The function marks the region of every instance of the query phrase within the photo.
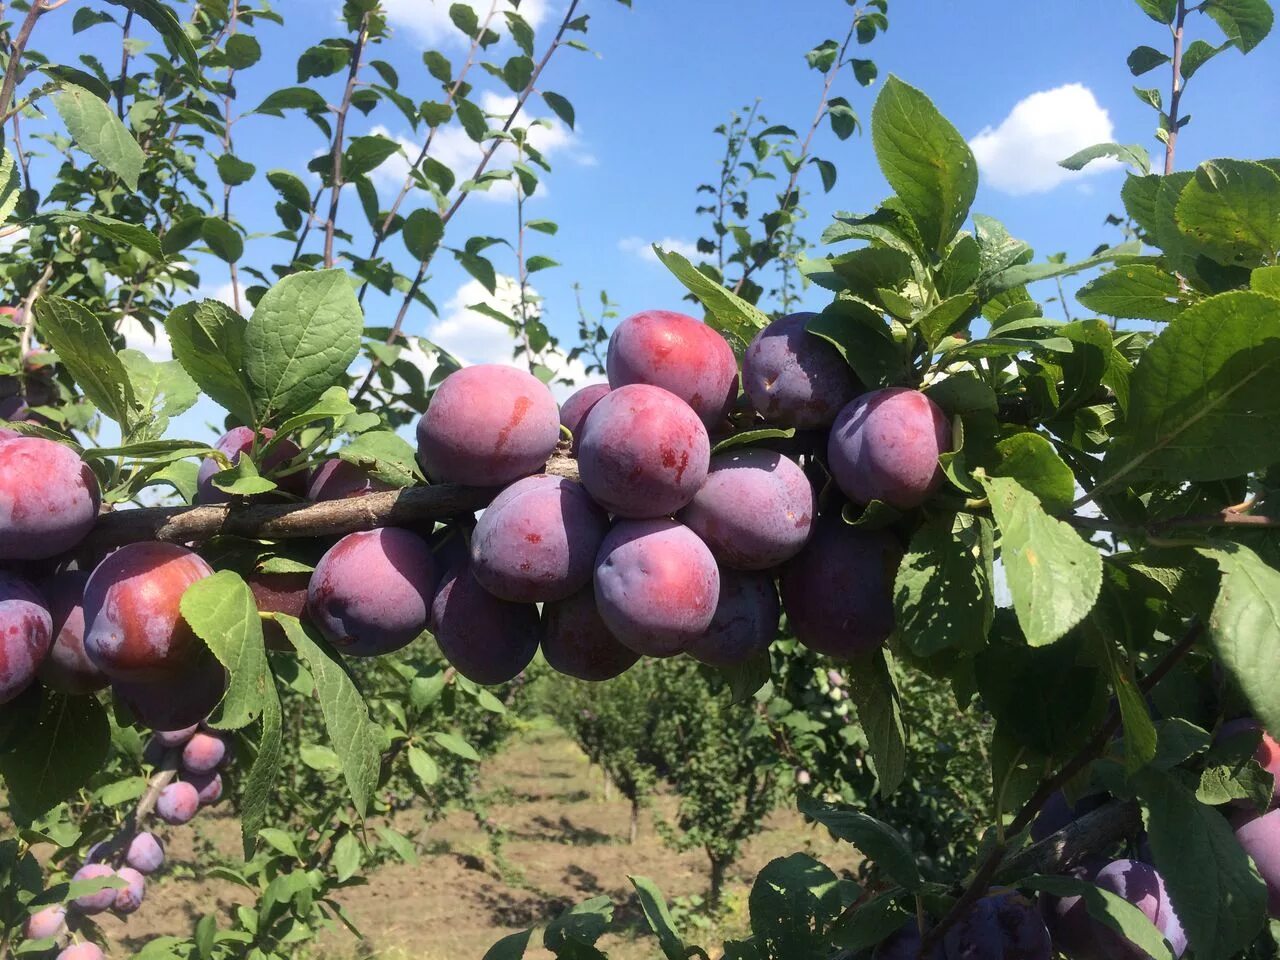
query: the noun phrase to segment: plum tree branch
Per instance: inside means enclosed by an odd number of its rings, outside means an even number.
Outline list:
[[[0,116],[7,116],[9,108],[18,80],[22,57],[36,23],[41,16],[56,7],[46,6],[44,0],[35,0],[31,5],[22,23],[17,36],[10,47],[8,63],[0,89]]]
[[[1183,88],[1183,82],[1181,74],[1183,55],[1184,34],[1187,11],[1185,0],[1177,0],[1176,16],[1173,28],[1174,43],[1171,64],[1172,77],[1170,102],[1168,114],[1168,127],[1165,142],[1166,148],[1164,172],[1167,176],[1174,172],[1174,158],[1180,120],[1179,111]]]
[[[326,269],[334,266],[334,243],[339,205],[344,184],[342,171],[346,121],[351,107],[363,59],[365,47],[369,37],[370,13],[366,12],[361,19],[358,35],[352,51],[349,71],[342,101],[338,108],[332,148],[332,180],[329,212],[325,225],[324,262]]]

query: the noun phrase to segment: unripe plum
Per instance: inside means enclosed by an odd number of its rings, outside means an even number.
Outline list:
[[[1270,734],[1265,731],[1257,720],[1245,717],[1224,722],[1215,735],[1215,745],[1237,738],[1243,740],[1247,737],[1252,738],[1246,742],[1256,743],[1253,756],[1259,765],[1274,777],[1273,796],[1280,800],[1280,745]]]
[[[417,426],[419,461],[432,480],[476,486],[500,486],[539,471],[554,451],[559,439],[559,410],[548,388],[530,373],[503,365],[487,364],[458,369],[441,383]]]
[[[106,960],[106,956],[102,949],[92,942],[85,941],[67,947],[58,953],[56,960]]]
[[[76,909],[85,914],[95,914],[105,911],[114,903],[117,889],[108,887],[95,892],[75,898],[73,902]],[[81,867],[73,876],[72,880],[90,880],[114,877],[117,873],[110,865],[103,863],[90,863]]]
[[[861,388],[847,362],[829,342],[806,331],[806,324],[818,314],[796,313],[775,320],[757,334],[745,352],[743,360],[743,385],[754,409],[767,421],[778,426],[810,429],[830,426],[840,410],[857,396]]]
[[[1169,939],[1168,929],[1173,926],[1180,935],[1181,929],[1161,877],[1154,867],[1140,861],[1124,859],[1113,862],[1102,868],[1094,879],[1095,885],[1118,895],[1135,906]],[[1147,954],[1122,935],[1095,921],[1093,925],[1094,938],[1101,958],[1105,960],[1146,960]]]
[[[141,542],[123,546],[96,566],[84,591],[85,648],[91,661],[114,681],[143,682],[169,678],[196,660],[205,648],[181,616],[179,603],[189,585],[212,574],[212,568],[194,552],[178,545],[161,542]]]
[[[158,818],[171,825],[181,825],[190,821],[199,809],[199,793],[195,786],[185,781],[176,781],[169,784],[162,789],[156,803],[155,810]]]
[[[687,527],[669,518],[619,521],[605,538],[598,555],[594,581],[599,612],[616,639],[642,655],[665,657],[681,653],[706,632],[714,618],[720,587],[719,571],[709,548]]]
[[[227,683],[226,671],[213,655],[205,651],[191,663],[160,681],[140,682],[112,681],[114,695],[123,702],[141,723],[154,729],[173,731],[197,723],[213,711],[225,694]]]
[[[50,558],[69,550],[81,541],[97,520],[100,503],[100,488],[94,473],[69,446],[39,437],[17,437],[0,444],[0,560],[36,560]]]
[[[878,649],[894,629],[892,587],[903,552],[898,542],[886,531],[863,532],[847,525],[838,516],[820,521],[808,546],[784,566],[780,580],[782,605],[795,636],[809,648],[836,658],[847,658]]]
[[[559,673],[587,681],[604,681],[620,675],[636,663],[640,655],[619,642],[608,629],[598,610],[593,586],[589,584],[566,599],[546,604],[543,611],[544,629],[542,652],[548,664]]]
[[[182,766],[185,771],[192,773],[209,773],[219,767],[224,761],[227,755],[227,742],[221,734],[201,731],[194,734],[184,746],[182,754]]]
[[[292,440],[285,439],[278,443],[260,465],[259,471],[263,476],[275,481],[280,491],[300,497],[306,493],[307,480],[305,471],[298,470],[281,477],[272,476],[274,472],[288,463],[302,451]],[[239,462],[241,456],[253,452],[255,445],[260,449],[276,435],[274,430],[265,427],[255,438],[254,430],[240,425],[230,430],[216,442],[215,448],[227,456],[233,465]],[[230,502],[233,496],[213,485],[213,477],[223,469],[214,458],[207,458],[202,461],[198,472],[196,502],[202,504],[216,504]]]
[[[111,908],[112,912],[119,916],[126,916],[136,911],[141,905],[145,896],[146,882],[144,876],[136,869],[126,866],[117,870],[117,876],[127,882],[128,886],[115,891],[116,895]]]
[[[611,388],[606,384],[593,384],[581,388],[569,397],[560,407],[560,420],[561,426],[568,429],[572,435],[571,453],[576,456],[579,450],[582,428],[587,415],[595,405]]]
[[[1049,933],[1035,905],[1024,896],[1014,891],[994,889],[973,906],[944,936],[943,947],[946,960],[1052,960],[1054,952]]]
[[[191,784],[197,791],[200,807],[216,805],[221,799],[223,792],[223,782],[220,774],[216,772],[198,773],[184,774],[185,781]]]
[[[144,875],[149,875],[158,871],[164,865],[164,850],[161,841],[152,833],[144,831],[134,835],[127,848],[125,855],[125,865]]]
[[[426,628],[437,577],[434,559],[426,542],[416,534],[400,528],[386,527],[347,534],[325,553],[311,577],[308,596],[308,611],[312,621],[336,648],[349,656],[376,656],[404,648]]]
[[[90,573],[83,571],[69,571],[56,574],[42,582],[41,591],[49,603],[54,640],[47,656],[37,672],[46,685],[67,694],[80,695],[94,692],[108,685],[108,679],[89,657],[84,648],[84,625],[83,594]]]
[[[312,473],[306,494],[308,499],[317,502],[338,500],[362,496],[369,493],[392,490],[394,486],[372,476],[367,470],[341,459],[332,459],[325,462]]]
[[[30,583],[16,576],[0,571],[0,704],[13,700],[29,686],[50,649],[53,639],[52,617],[44,599]]]
[[[1272,918],[1280,920],[1280,808],[1260,816],[1246,815],[1235,829],[1235,835],[1241,846],[1254,862],[1267,887],[1269,913]]]
[[[435,597],[431,609],[431,628],[443,655],[463,676],[477,683],[489,685],[507,682],[519,674],[532,660],[538,648],[542,632],[538,609],[535,605],[501,600],[484,589],[475,578],[468,564],[453,570],[445,579]]]
[[[920,956],[921,936],[917,922],[909,919],[901,928],[877,945],[872,955],[872,960],[919,960]],[[935,944],[929,955],[930,960],[944,960],[941,944]]]
[[[641,519],[666,516],[688,504],[705,480],[710,458],[710,444],[706,429],[690,406],[660,387],[639,384],[616,388],[598,401],[586,419],[578,456],[581,481],[593,498],[611,512],[624,518]]]
[[[763,570],[779,565],[797,554],[809,538],[817,501],[807,477],[794,461],[766,449],[733,450],[712,457],[706,479],[689,504],[680,513],[678,518],[705,541],[723,565],[742,570]]]
[[[735,571],[721,565],[719,572],[719,592],[717,605],[711,624],[703,634],[690,643],[686,650],[689,655],[703,663],[722,668],[744,663],[759,652],[766,650],[777,635],[780,613],[778,594],[772,577],[768,573]]]
[[[24,927],[24,937],[30,940],[44,940],[59,936],[65,928],[66,908],[60,905],[55,905],[40,910],[33,914],[29,915]]]
[[[738,391],[737,363],[730,345],[717,331],[692,317],[677,312],[654,310],[636,314],[622,321],[610,337],[606,361],[609,384],[614,390],[627,385],[646,384],[670,391],[691,407],[707,427],[716,426],[725,418],[735,402]]]
[[[471,538],[471,569],[478,582],[498,598],[518,602],[545,602],[564,599],[590,582],[596,554],[608,528],[608,516],[596,505],[582,485],[561,477],[542,475],[524,478],[502,492],[481,515]]]
[[[865,505],[875,499],[901,510],[918,507],[934,494],[944,480],[938,457],[951,447],[951,428],[943,411],[922,392],[904,388],[887,388],[862,395],[841,410],[834,423],[828,441],[828,465],[839,488],[854,502]]]

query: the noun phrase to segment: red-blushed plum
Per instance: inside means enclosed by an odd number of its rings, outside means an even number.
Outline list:
[[[872,960],[919,960],[920,956],[921,937],[918,924],[915,920],[909,920],[898,930],[877,945],[872,954]],[[941,944],[935,944],[929,955],[930,960],[943,960],[943,953]]]
[[[1235,835],[1241,846],[1254,862],[1267,887],[1268,893],[1268,910],[1272,919],[1280,919],[1280,808],[1259,816],[1251,813],[1240,817],[1235,828]]]
[[[146,682],[113,681],[112,688],[114,696],[125,704],[139,721],[152,729],[173,731],[197,723],[212,712],[225,694],[227,683],[226,671],[213,655],[206,650],[187,666],[161,680]]]
[[[161,869],[164,863],[164,849],[160,840],[151,832],[143,831],[136,834],[130,841],[125,854],[125,865],[144,875],[150,875]]]
[[[108,678],[89,658],[84,647],[84,624],[83,593],[90,574],[85,571],[66,571],[45,579],[40,585],[40,591],[48,602],[54,635],[53,644],[37,673],[46,685],[67,694],[80,695],[91,693],[108,686]]]
[[[582,485],[566,478],[541,475],[522,479],[504,490],[481,515],[471,537],[471,569],[478,582],[498,598],[518,602],[548,602],[566,598],[590,582],[596,554],[609,526],[607,515],[593,500]]]
[[[616,388],[599,400],[586,420],[578,455],[580,480],[594,499],[613,514],[633,520],[671,515],[689,503],[705,480],[710,458],[710,441],[705,427],[687,403],[661,387],[639,384]]]
[[[1050,935],[1036,906],[1026,897],[1016,891],[994,888],[979,901],[944,934],[943,949],[946,960],[1053,960],[1054,950]]]
[[[5,440],[18,438],[23,435],[16,431],[6,428],[0,428],[0,443]],[[0,417],[1,420],[6,418]]]
[[[754,409],[768,422],[783,427],[810,429],[830,426],[839,411],[863,391],[848,364],[832,344],[806,330],[806,324],[818,314],[796,313],[775,320],[757,334],[745,352],[743,360],[743,387]]]
[[[643,655],[663,657],[682,653],[712,625],[720,589],[719,569],[708,547],[686,526],[668,518],[619,521],[605,538],[598,555],[594,579],[598,609],[608,628],[620,642]]]
[[[1104,866],[1092,880],[1096,886],[1116,894],[1138,908],[1166,938],[1170,939],[1170,927],[1181,935],[1181,928],[1161,877],[1154,867],[1140,861],[1121,859]],[[1103,960],[1146,960],[1147,954],[1122,935],[1095,921],[1093,925],[1093,933],[1099,957]],[[1182,951],[1175,949],[1175,957]]]
[[[385,527],[347,534],[325,553],[311,577],[308,596],[308,611],[312,622],[339,651],[350,656],[375,656],[401,649],[415,639],[426,627],[437,578],[435,563],[427,543],[420,536],[401,528]]]
[[[690,643],[685,651],[695,659],[712,666],[729,667],[744,663],[754,655],[767,649],[776,636],[781,612],[777,591],[772,577],[769,573],[736,571],[721,565],[719,572],[719,592],[717,605],[711,624],[705,632]]]
[[[938,457],[951,447],[951,428],[943,411],[921,392],[905,388],[888,388],[862,395],[839,412],[828,439],[828,465],[839,488],[852,500],[862,505],[877,500],[904,511],[921,505],[933,495],[944,480]]]
[[[1253,758],[1276,779],[1273,789],[1273,796],[1280,800],[1280,744],[1264,730],[1256,719],[1246,717],[1224,722],[1215,735],[1214,744],[1225,744],[1238,738],[1245,745],[1254,744]]]
[[[53,642],[52,618],[45,599],[32,585],[22,578],[0,571],[0,704],[8,702],[16,697],[30,685]]]
[[[593,586],[589,585],[566,599],[546,604],[543,609],[544,635],[542,641],[542,653],[548,664],[559,673],[585,681],[603,681],[619,676],[637,662],[639,654],[622,644],[612,635],[598,611]]]
[[[220,800],[223,794],[223,782],[220,774],[215,772],[207,773],[184,773],[184,780],[192,785],[197,791],[200,807],[216,805]]]
[[[171,543],[142,542],[123,546],[100,563],[92,573],[84,590],[85,649],[91,661],[113,681],[142,682],[165,679],[186,668],[206,649],[180,615],[180,601],[189,585],[213,574],[212,568],[193,551]]]
[[[66,909],[62,906],[50,906],[29,915],[24,927],[24,936],[31,940],[42,940],[56,937],[61,934],[65,927],[66,915]]]
[[[156,741],[163,747],[167,749],[184,746],[199,729],[198,724],[191,724],[179,729],[171,730],[155,730],[153,735]]]
[[[587,415],[595,405],[611,388],[606,384],[593,384],[581,388],[569,397],[560,407],[560,420],[561,426],[568,429],[572,436],[571,453],[576,456],[579,448],[582,428]]]
[[[227,756],[227,743],[222,734],[200,731],[192,736],[183,747],[181,763],[184,771],[191,773],[208,773],[213,771],[223,763]]]
[[[484,589],[475,578],[468,563],[453,569],[446,577],[435,597],[431,609],[431,629],[444,656],[457,671],[474,682],[489,685],[507,682],[519,674],[532,660],[538,648],[542,632],[538,608],[532,603],[517,603],[499,599]]]
[[[796,638],[812,649],[840,659],[876,650],[887,639],[894,626],[892,587],[903,552],[897,540],[887,530],[864,532],[847,525],[838,515],[818,522],[809,545],[783,567],[780,582],[782,605]]]
[[[77,911],[86,914],[100,913],[110,908],[116,897],[116,887],[108,887],[76,898],[72,902]],[[103,863],[88,863],[73,874],[72,880],[91,880],[115,877],[116,872],[110,865]]]
[[[102,949],[92,942],[85,941],[67,947],[58,953],[56,960],[106,960],[106,956]]]
[[[171,825],[181,825],[190,821],[199,809],[199,793],[195,786],[185,781],[175,781],[165,786],[161,791],[156,803],[155,810],[158,818]]]
[[[532,374],[504,365],[486,364],[462,368],[449,375],[438,387],[417,427],[419,461],[431,480],[475,486],[501,486],[540,470],[554,451],[559,439],[559,410],[548,388]]]
[[[301,620],[307,620],[306,608],[311,574],[303,572],[269,573],[255,569],[244,577],[254,597],[256,606],[260,613],[283,613]],[[267,649],[293,653],[293,648],[279,623],[271,619],[264,619],[261,624]]]
[[[367,470],[341,459],[332,459],[325,462],[313,472],[307,490],[307,498],[316,502],[330,501],[362,496],[369,493],[393,490],[394,486],[372,476]]]
[[[140,908],[145,896],[146,883],[145,878],[138,870],[125,866],[117,870],[117,876],[121,879],[126,881],[127,886],[115,891],[116,895],[111,908],[112,912],[119,916],[127,916]]]
[[[53,557],[75,547],[92,528],[99,515],[100,487],[92,471],[69,446],[39,437],[17,437],[0,444],[0,560],[38,560]]]
[[[733,450],[712,457],[705,482],[677,517],[703,539],[723,565],[742,570],[762,570],[772,568],[795,556],[808,540],[816,510],[816,498],[808,478],[794,461],[766,449]]]
[[[613,389],[634,384],[646,384],[670,391],[691,407],[707,427],[714,427],[725,419],[738,396],[737,363],[730,345],[717,331],[692,317],[677,312],[654,310],[638,313],[622,321],[610,337],[606,360],[609,384]]]
[[[259,473],[275,481],[282,492],[301,497],[306,493],[307,479],[305,470],[298,470],[277,478],[273,473],[285,465],[300,453],[298,446],[290,440],[284,439],[275,446],[259,467]],[[233,465],[239,462],[241,456],[253,452],[255,445],[260,449],[275,436],[275,431],[264,427],[257,438],[251,428],[240,426],[230,430],[216,442],[215,448],[227,456]],[[230,502],[232,496],[214,485],[212,479],[222,468],[213,458],[207,458],[202,461],[198,472],[196,502],[202,504],[214,504]]]

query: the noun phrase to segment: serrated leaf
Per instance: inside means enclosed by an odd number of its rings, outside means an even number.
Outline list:
[[[656,884],[647,878],[632,875],[628,877],[634,888],[646,921],[649,927],[658,939],[660,948],[667,960],[687,960],[686,946],[675,928],[674,923],[664,897]]]
[[[1180,286],[1176,277],[1154,265],[1146,264],[1133,264],[1120,266],[1101,275],[1083,286],[1076,294],[1076,298],[1083,306],[1105,316],[1132,319],[1167,321],[1174,319],[1185,307]]]
[[[769,318],[761,311],[694,267],[685,257],[674,251],[665,251],[655,245],[653,249],[657,257],[698,300],[708,312],[711,326],[739,341],[743,347],[752,340],[757,332],[769,324]]]
[[[34,302],[34,312],[39,334],[56,353],[83,393],[92,403],[127,430],[133,420],[136,402],[128,373],[109,343],[101,322],[78,302],[44,295]]]
[[[923,882],[910,846],[894,828],[866,814],[848,807],[838,807],[805,797],[799,801],[799,810],[802,815],[825,826],[833,838],[850,843],[895,881],[909,891],[918,890]]]
[[[1215,21],[1229,39],[1239,46],[1243,53],[1249,53],[1270,33],[1274,20],[1274,12],[1268,0],[1208,0],[1203,6],[1204,11]]]
[[[1045,511],[1051,514],[1061,514],[1069,510],[1075,497],[1075,480],[1071,470],[1044,436],[1029,432],[1021,432],[997,441],[995,448],[998,460],[989,472],[993,476],[1014,478],[1025,489],[1036,495]]]
[[[51,98],[72,139],[79,148],[108,170],[118,175],[131,191],[136,192],[145,157],[137,142],[114,112],[97,95],[82,87],[72,84],[63,84],[61,90]]]
[[[201,237],[214,255],[228,263],[234,263],[240,259],[244,251],[243,237],[233,226],[220,218],[206,216],[201,225]]]
[[[143,18],[160,33],[169,48],[178,54],[192,71],[199,71],[199,56],[195,47],[172,10],[160,0],[107,0],[107,2],[130,10]]]
[[[356,437],[350,444],[338,450],[338,457],[368,472],[372,477],[398,487],[412,486],[422,478],[413,447],[402,438],[389,431],[370,431]]]
[[[904,643],[911,652],[924,658],[953,647],[970,652],[982,648],[994,616],[993,568],[992,563],[994,551],[990,521],[961,514],[943,515],[922,524],[913,536],[896,576],[894,591],[895,623]]]
[[[21,824],[42,815],[89,783],[91,777],[102,769],[107,759],[110,743],[110,728],[106,714],[96,698],[87,696],[68,697],[46,688],[31,688],[29,695],[6,706],[7,711],[24,710],[23,733],[0,758],[0,773],[7,787],[11,817]]]
[[[1134,49],[1127,58],[1127,63],[1132,75],[1139,76],[1171,60],[1170,56],[1150,46],[1143,45]]]
[[[1261,163],[1225,159],[1202,163],[1179,197],[1174,214],[1179,230],[1197,251],[1224,265],[1250,268],[1275,262],[1276,251],[1280,249],[1280,175]]]
[[[850,680],[849,693],[868,745],[881,796],[888,796],[896,790],[904,778],[906,760],[905,733],[901,716],[900,700],[888,650],[881,650],[851,659],[849,674]]]
[[[206,394],[244,424],[258,423],[254,400],[243,376],[246,320],[220,301],[206,300],[179,305],[170,314],[165,323],[175,358]]]
[[[230,678],[226,693],[209,724],[218,729],[233,730],[245,727],[262,714],[269,679],[262,627],[254,595],[243,579],[233,571],[223,570],[194,583],[183,594],[180,605],[183,618],[226,668]],[[240,457],[240,463],[250,463],[250,457]]]

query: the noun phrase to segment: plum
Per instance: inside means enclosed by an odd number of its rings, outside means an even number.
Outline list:
[[[543,610],[544,630],[542,653],[548,664],[559,673],[587,681],[603,681],[621,675],[639,660],[639,654],[619,642],[608,629],[598,610],[593,586],[589,584],[570,597],[545,605]]]
[[[1043,892],[1038,899],[1041,915],[1057,949],[1074,960],[1097,960],[1096,942],[1093,935],[1094,923],[1089,914],[1083,898],[1079,896],[1056,897]],[[1092,856],[1067,872],[1072,878],[1090,882],[1107,862],[1104,858]]]
[[[191,784],[197,791],[200,807],[216,805],[221,799],[223,792],[223,782],[220,774],[215,772],[199,773],[184,774],[185,781]]]
[[[709,629],[714,618],[720,587],[719,570],[710,551],[691,529],[669,518],[621,521],[607,534],[597,557],[594,581],[599,612],[610,630],[619,641],[642,655],[665,657],[683,652]]]
[[[92,942],[85,941],[67,947],[58,953],[56,960],[106,960],[106,956],[102,949]]]
[[[181,763],[184,771],[199,774],[209,773],[221,766],[227,757],[227,742],[221,734],[201,731],[194,734],[183,747]]]
[[[195,786],[185,781],[175,781],[165,786],[161,791],[156,803],[155,810],[157,816],[166,823],[173,825],[181,825],[190,821],[199,809],[199,792]]]
[[[721,565],[719,572],[719,595],[711,626],[687,647],[686,652],[695,659],[712,666],[724,668],[744,663],[756,654],[766,650],[777,635],[780,612],[778,594],[772,577],[767,573],[737,571]]]
[[[387,527],[347,534],[324,554],[310,580],[307,609],[314,625],[342,652],[351,656],[375,656],[401,649],[415,639],[426,627],[437,578],[434,559],[426,542],[416,534],[400,528]]]
[[[126,545],[108,556],[93,571],[84,589],[85,649],[91,661],[113,681],[138,682],[156,681],[181,672],[206,649],[180,615],[180,601],[189,585],[213,574],[212,568],[193,551],[171,543],[143,542]]]
[[[780,426],[807,429],[827,427],[834,421],[838,413],[861,392],[862,388],[847,363],[832,344],[806,330],[806,324],[818,314],[796,313],[775,320],[757,334],[745,352],[743,360],[743,387],[753,407],[767,422]]]
[[[766,449],[733,450],[713,457],[704,483],[677,518],[702,538],[723,565],[742,570],[762,570],[777,566],[797,554],[808,540],[816,510],[816,498],[806,475],[794,461]]]
[[[119,916],[127,916],[139,909],[145,896],[146,883],[145,878],[138,870],[126,866],[117,870],[117,876],[121,879],[126,881],[127,886],[115,891],[116,895],[111,908],[112,912]]]
[[[308,620],[306,609],[311,574],[303,572],[270,573],[255,569],[243,578],[253,594],[259,613],[281,613],[303,620]],[[266,649],[287,652],[294,650],[279,623],[271,619],[263,619],[262,624]]]
[[[503,365],[485,364],[460,369],[446,377],[434,393],[428,409],[417,424],[419,462],[431,480],[477,486],[501,486],[540,470],[554,451],[559,439],[559,412],[554,399],[545,385],[530,373]]]
[[[17,437],[0,444],[0,560],[38,560],[53,557],[74,547],[88,534],[97,519],[100,505],[100,487],[93,472],[70,447],[41,437]]]
[[[899,929],[877,945],[870,960],[920,960],[921,935],[917,921],[909,920]],[[941,944],[935,944],[929,955],[930,960],[944,960]]]
[[[1268,893],[1268,908],[1271,918],[1280,920],[1280,809],[1274,809],[1261,816],[1246,813],[1235,827],[1235,835],[1241,846],[1254,862],[1267,887]]]
[[[308,499],[317,502],[338,500],[362,496],[369,493],[393,490],[394,486],[372,476],[369,471],[342,459],[333,459],[325,462],[312,473],[306,494]]]
[[[47,686],[71,695],[83,695],[102,689],[108,685],[108,679],[89,657],[84,648],[84,627],[83,594],[90,574],[85,571],[66,571],[45,579],[40,585],[42,594],[48,600],[54,638],[50,651],[38,670],[38,674]]]
[[[793,632],[800,641],[813,650],[838,658],[846,658],[878,649],[894,629],[892,586],[903,551],[894,537],[885,530],[866,532],[851,527],[838,516],[824,519],[816,526],[812,539],[800,553],[783,567],[780,582],[782,604]]]
[[[534,604],[501,600],[485,590],[475,578],[468,563],[453,569],[446,577],[434,599],[431,608],[431,629],[442,653],[452,666],[465,677],[477,683],[490,685],[507,682],[519,674],[532,660],[538,648],[542,632],[538,609]]]
[[[737,364],[732,350],[724,337],[707,325],[689,316],[671,311],[653,310],[636,314],[622,321],[610,337],[606,360],[609,385],[615,390],[626,385],[643,384],[662,388],[672,393],[689,405],[709,429],[725,419],[736,400],[738,392]]]
[[[1091,793],[1079,798],[1073,806],[1061,789],[1051,795],[1032,824],[1030,832],[1031,839],[1035,842],[1043,840],[1067,826],[1086,814],[1101,807],[1111,798],[1107,792]]]
[[[571,452],[575,457],[579,451],[582,428],[587,415],[595,405],[610,389],[608,384],[593,384],[581,388],[569,397],[560,407],[560,420],[561,426],[568,429],[572,437]]]
[[[30,685],[53,643],[53,621],[44,597],[28,581],[0,570],[0,704],[10,702]]]
[[[259,472],[264,476],[275,481],[280,491],[301,498],[306,492],[307,479],[305,471],[299,470],[277,477],[274,472],[287,464],[301,452],[298,446],[286,438],[276,444],[259,467]],[[216,442],[215,448],[227,456],[233,465],[239,462],[242,455],[264,447],[275,435],[274,429],[263,428],[258,436],[249,427],[239,426],[230,430]],[[196,502],[202,504],[216,504],[230,502],[233,496],[213,485],[213,477],[223,469],[214,458],[207,458],[202,461],[198,472]],[[279,494],[272,493],[272,497],[280,499]]]
[[[199,729],[198,724],[192,724],[175,730],[155,730],[154,735],[155,740],[164,748],[169,749],[184,746]]]
[[[861,395],[839,412],[828,439],[828,466],[837,485],[854,502],[865,505],[875,499],[903,511],[925,503],[944,481],[938,457],[951,447],[951,428],[943,411],[921,392],[904,388],[888,388]]]
[[[227,683],[226,671],[213,655],[206,651],[178,672],[168,675],[163,680],[144,682],[112,681],[113,694],[125,704],[139,722],[154,729],[173,731],[197,723],[212,712],[225,694]]]
[[[117,892],[116,888],[109,887],[75,898],[72,902],[78,911],[85,914],[93,914],[100,913],[110,908],[114,902]],[[90,863],[81,867],[72,877],[73,881],[103,879],[116,876],[116,872],[110,865],[103,863]]]
[[[64,906],[58,905],[44,908],[34,913],[29,915],[24,927],[24,937],[31,940],[44,940],[59,936],[65,928],[66,910]]]
[[[1246,717],[1224,722],[1216,733],[1214,738],[1215,744],[1221,744],[1238,738],[1242,741],[1256,744],[1253,755],[1258,764],[1275,778],[1273,789],[1273,797],[1280,800],[1280,744],[1265,731],[1256,719]]]
[[[1099,871],[1093,881],[1095,885],[1118,895],[1138,908],[1174,946],[1171,931],[1185,941],[1185,937],[1181,937],[1181,925],[1177,918],[1161,877],[1154,867],[1137,860],[1121,859],[1108,864]],[[1093,933],[1099,956],[1103,960],[1146,960],[1148,955],[1125,937],[1100,923],[1093,921]],[[1175,957],[1182,951],[1175,949]]]
[[[581,481],[593,498],[610,512],[629,519],[645,519],[670,515],[690,502],[706,478],[710,457],[710,441],[705,427],[689,405],[661,387],[639,384],[614,389],[598,401],[586,419],[578,455]]]
[[[1036,907],[1029,899],[1015,891],[994,888],[982,898],[947,931],[943,939],[943,949],[946,960],[1052,960],[1054,950],[1049,933]]]
[[[164,863],[164,849],[160,840],[152,833],[144,831],[134,835],[126,849],[124,861],[127,866],[144,875],[150,875],[161,869]]]
[[[596,553],[608,529],[608,517],[581,485],[565,478],[540,475],[517,481],[490,504],[479,519],[471,539],[471,569],[478,582],[498,598],[518,602],[545,602],[565,599],[591,581]]]

